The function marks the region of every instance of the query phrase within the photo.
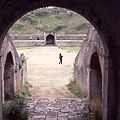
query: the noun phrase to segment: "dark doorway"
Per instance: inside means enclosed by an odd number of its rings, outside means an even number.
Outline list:
[[[9,95],[14,93],[14,67],[13,58],[11,53],[10,51],[7,55],[6,61],[4,69],[4,101],[9,100],[10,99]]]
[[[54,45],[55,41],[55,39],[54,35],[50,34],[46,37],[46,45]]]
[[[90,84],[90,104],[92,109],[95,116],[95,119],[98,120],[102,120],[102,77],[100,64],[99,59],[99,57],[96,52],[92,55],[91,59],[90,68],[90,82],[89,80]]]

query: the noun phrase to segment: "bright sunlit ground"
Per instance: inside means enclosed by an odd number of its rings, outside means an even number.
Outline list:
[[[30,47],[18,48],[19,55],[20,53],[24,53],[27,59],[28,69],[28,82],[32,84],[33,86],[33,88],[31,90],[33,96],[38,96],[49,97],[47,96],[54,97],[75,97],[74,95],[69,92],[66,86],[68,84],[69,84],[71,79],[73,79],[73,75],[74,69],[73,64],[74,66],[75,57],[77,56],[78,52],[79,49],[74,47],[75,48],[71,48],[67,47],[61,49],[57,47],[53,46],[48,46],[44,47]],[[63,57],[63,65],[59,64],[59,53],[62,53]]]

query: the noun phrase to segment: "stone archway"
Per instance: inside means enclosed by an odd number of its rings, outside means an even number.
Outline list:
[[[4,69],[4,101],[9,100],[9,94],[15,93],[14,92],[14,67],[13,58],[11,53],[10,51],[7,55],[7,56]]]
[[[90,103],[91,107],[93,110],[96,120],[102,120],[102,77],[101,68],[100,64],[99,57],[97,54],[97,52],[95,52],[91,57],[90,66],[89,81],[90,87],[89,85],[90,89],[89,95],[90,99]]]
[[[54,45],[55,43],[55,39],[54,35],[50,34],[48,36],[47,34],[46,41],[46,45],[50,44],[48,45]]]
[[[22,0],[16,1],[12,0],[6,1],[7,0],[2,0],[2,2],[0,2],[0,11],[1,9],[0,16],[1,16],[0,21],[1,28],[0,33],[0,37],[1,43],[0,41],[1,44],[3,40],[6,33],[13,23],[17,20],[23,15],[29,11],[42,7],[53,6],[61,7],[69,9],[77,12],[82,15],[92,23],[96,28],[100,34],[102,41],[107,44],[109,52],[109,57],[110,61],[108,64],[108,83],[105,87],[104,96],[105,101],[106,99],[104,106],[104,111],[103,120],[115,120],[120,119],[120,94],[120,77],[119,73],[120,67],[120,55],[118,51],[120,50],[120,33],[119,35],[120,27],[119,23],[120,15],[120,6],[119,1],[115,1],[115,2],[112,0],[108,1],[102,0],[97,0],[99,1],[93,0],[92,2],[89,0],[70,0],[68,3],[68,0],[59,1],[53,0],[47,1],[49,0],[40,1],[42,0],[32,0],[30,1],[26,0]],[[1,103],[0,106],[0,119],[2,119],[1,110]],[[115,22],[116,20],[116,24],[114,24]],[[0,93],[1,95],[1,90]]]

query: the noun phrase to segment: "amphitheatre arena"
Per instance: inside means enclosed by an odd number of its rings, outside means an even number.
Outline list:
[[[0,5],[0,58],[0,120],[120,120],[120,71],[120,33],[119,35],[120,25],[119,21],[120,17],[120,1],[91,0],[93,1],[85,0],[64,0],[60,1],[52,0],[48,1],[34,0],[22,0],[18,1],[14,0],[1,0]],[[82,15],[86,20],[77,16]],[[59,57],[61,52],[62,58]],[[60,60],[62,64],[59,64]]]

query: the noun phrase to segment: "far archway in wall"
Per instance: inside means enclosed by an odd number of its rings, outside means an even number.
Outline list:
[[[95,119],[98,120],[102,120],[102,77],[100,64],[99,59],[99,55],[98,57],[97,52],[96,52],[92,55],[90,63],[90,75],[89,80],[90,84],[89,82],[90,86],[90,101],[91,107],[93,110],[94,116],[95,114]]]
[[[54,45],[55,43],[55,39],[54,35],[50,34],[46,36],[46,45]]]
[[[11,99],[9,98],[9,94],[13,94],[14,92],[14,67],[13,58],[11,53],[10,51],[7,55],[4,69],[4,101]]]

